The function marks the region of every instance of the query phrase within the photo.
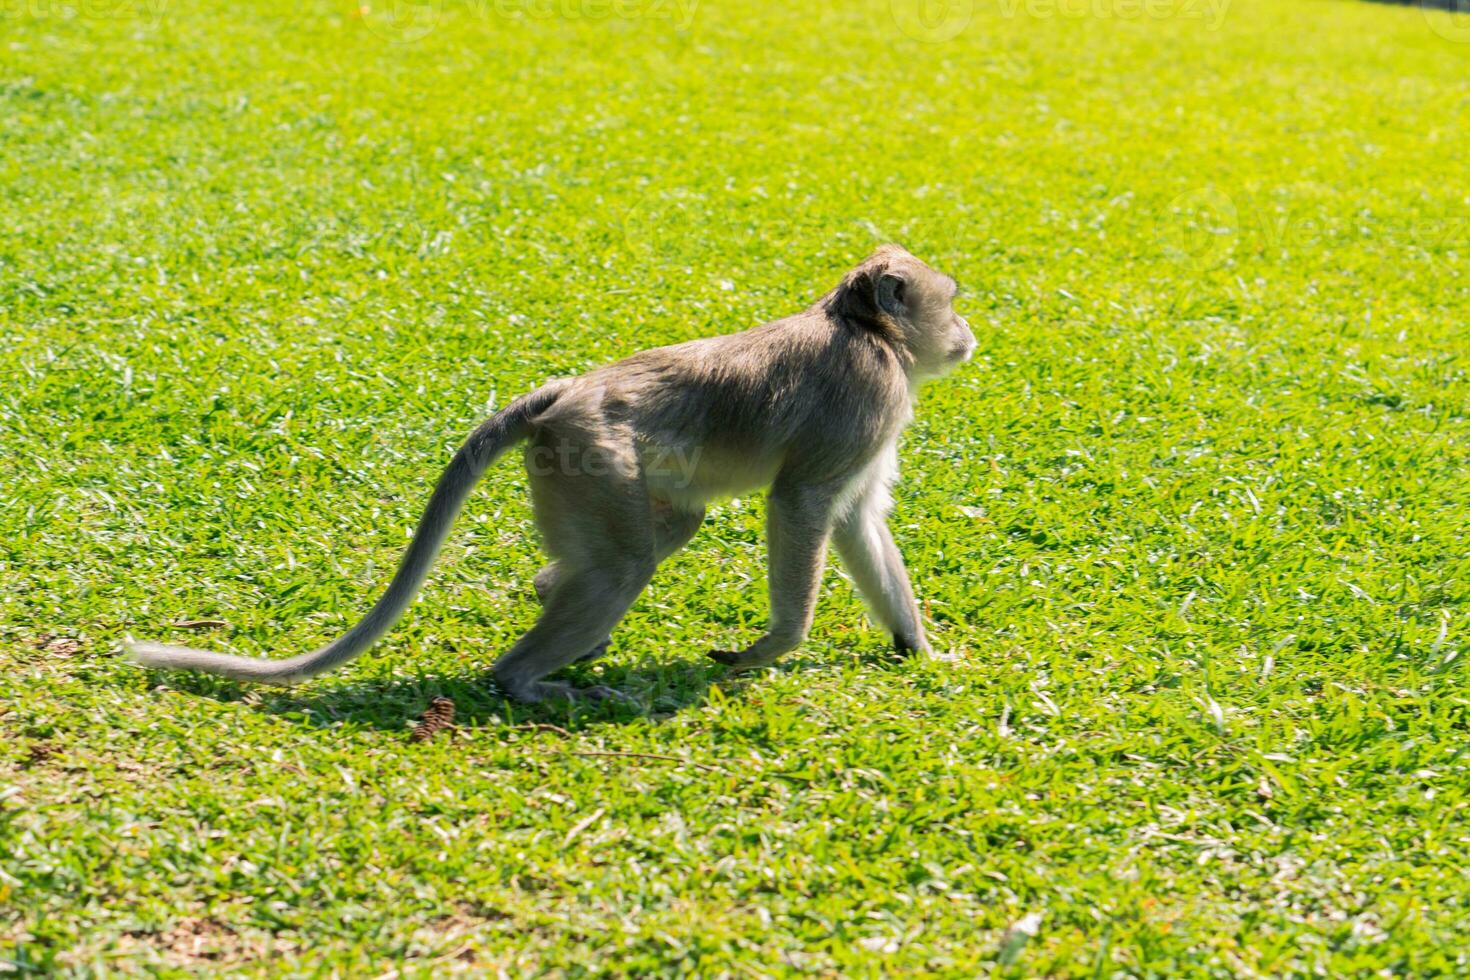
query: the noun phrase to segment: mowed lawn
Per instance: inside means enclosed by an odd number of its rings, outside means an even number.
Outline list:
[[[44,0],[0,5],[0,968],[41,973],[728,975],[1074,976],[1440,974],[1470,971],[1470,687],[1466,678],[1470,202],[1466,199],[1468,31],[1453,16],[1344,0],[804,4],[661,0],[399,4],[269,0]],[[486,668],[534,618],[535,535],[518,463],[504,459],[472,500],[421,599],[391,636],[354,665],[290,691],[142,672],[115,653],[125,633],[276,657],[312,648],[356,621],[388,578],[441,466],[477,419],[532,386],[655,345],[742,328],[801,308],[882,240],[898,241],[959,278],[980,345],[974,362],[925,390],[905,441],[894,523],[940,657],[896,662],[834,562],[809,642],[772,669],[736,679],[702,654],[753,639],[766,615],[760,496],[724,503],[633,609],[608,660],[569,673],[630,692],[641,707],[507,704]],[[457,704],[454,732],[415,744],[410,726],[436,694]]]

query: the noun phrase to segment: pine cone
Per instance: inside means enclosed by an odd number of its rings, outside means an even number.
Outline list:
[[[420,742],[429,741],[439,730],[452,726],[455,710],[455,704],[450,698],[438,696],[431,700],[429,707],[424,711],[419,722],[415,725],[411,737],[412,742]]]

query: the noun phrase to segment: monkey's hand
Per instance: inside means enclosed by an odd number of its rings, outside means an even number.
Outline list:
[[[784,653],[796,646],[797,642],[780,641],[768,633],[749,647],[741,651],[727,650],[710,650],[707,655],[710,659],[738,670],[753,669],[769,665],[774,662]]]
[[[894,634],[894,651],[900,658],[923,657],[932,656],[932,651],[925,637],[921,633],[916,639],[907,638],[900,634]]]
[[[752,654],[751,650],[738,651],[717,649],[708,651],[707,656],[717,662],[738,670],[753,669],[773,663],[776,657],[757,654]]]

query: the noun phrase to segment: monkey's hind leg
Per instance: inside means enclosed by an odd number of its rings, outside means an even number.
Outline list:
[[[549,593],[538,621],[491,668],[497,681],[508,694],[520,701],[535,702],[549,698],[583,696],[593,698],[616,696],[616,692],[603,688],[574,689],[571,685],[545,682],[543,678],[579,659],[603,640],[625,613],[653,573],[654,564],[651,551],[645,555],[610,555],[596,567],[561,566],[556,584]]]
[[[659,564],[685,546],[697,531],[706,515],[703,508],[693,512],[679,511],[667,506],[654,505],[655,566]],[[551,562],[541,568],[534,577],[533,584],[538,599],[544,606],[560,575],[560,562]],[[611,637],[610,633],[589,651],[577,658],[576,663],[590,662],[605,656],[610,647]]]
[[[605,444],[583,444],[576,433],[543,434],[543,439],[564,438],[581,466],[543,473],[528,468],[534,509],[545,549],[555,561],[537,577],[538,592],[543,593],[543,609],[536,623],[494,664],[492,671],[503,690],[515,699],[532,702],[554,697],[606,697],[617,693],[605,688],[576,689],[567,684],[549,683],[542,678],[588,655],[604,642],[650,579],[657,564],[657,542],[648,495],[637,469],[603,463],[626,457],[625,447],[612,438]]]
[[[558,581],[559,567],[558,562],[551,562],[541,568],[533,578],[533,586],[539,602],[544,606],[548,597]],[[605,656],[610,647],[611,635],[609,634],[590,650],[576,659],[576,663],[590,662]]]

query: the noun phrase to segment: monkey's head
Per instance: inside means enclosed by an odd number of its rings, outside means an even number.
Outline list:
[[[819,302],[828,315],[854,329],[871,331],[893,347],[915,380],[940,376],[971,357],[977,342],[967,321],[953,310],[953,302],[959,286],[952,278],[937,271],[897,245],[883,245],[850,272],[837,287]]]

